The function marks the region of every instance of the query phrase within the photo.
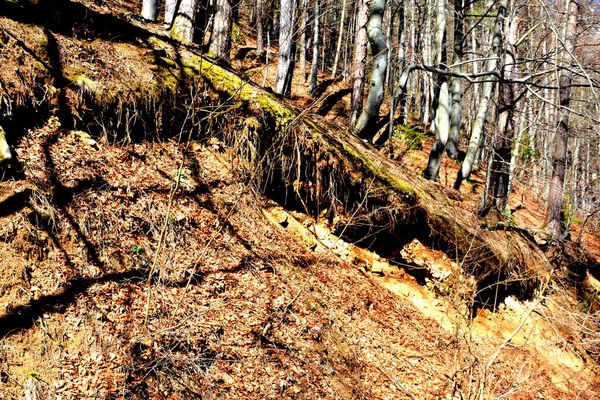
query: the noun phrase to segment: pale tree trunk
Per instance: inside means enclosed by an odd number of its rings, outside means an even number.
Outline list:
[[[192,43],[193,41],[195,21],[196,0],[180,0],[179,5],[175,13],[172,27],[170,33],[173,38],[184,43]]]
[[[374,59],[370,82],[370,88],[366,104],[356,124],[355,129],[357,135],[367,139],[372,139],[376,133],[372,126],[379,115],[379,111],[384,97],[385,77],[387,68],[388,50],[382,31],[382,25],[386,4],[386,0],[372,0],[369,12],[369,19],[367,27],[368,34]]]
[[[338,38],[337,43],[335,56],[331,75],[331,79],[334,79],[337,73],[340,56],[342,46],[344,29],[344,25],[346,17],[347,0],[343,0],[340,21]]]
[[[358,118],[363,106],[364,79],[367,50],[367,43],[368,39],[367,32],[367,26],[369,9],[367,0],[357,0],[357,9],[356,32],[352,62],[351,69],[352,67],[353,85],[351,99],[351,110],[350,121],[353,125]]]
[[[458,155],[458,141],[461,124],[462,102],[462,78],[454,77],[451,81],[451,97],[450,128],[448,140],[446,147],[447,154],[451,159],[456,159]],[[456,65],[462,62],[463,52],[464,30],[464,0],[454,0],[454,49],[453,64]],[[459,64],[453,71],[460,73],[463,71]]]
[[[450,118],[449,111],[450,103],[448,83],[448,77],[438,74],[436,81],[437,85],[436,92],[434,127],[436,135],[436,141],[430,152],[427,169],[424,172],[424,177],[437,182],[443,153],[446,146],[449,134],[450,122]],[[437,0],[435,46],[435,66],[441,69],[446,62],[447,57],[445,48],[446,26],[446,0]]]
[[[489,77],[482,85],[480,98],[476,116],[472,128],[468,148],[460,170],[458,172],[454,187],[455,189],[459,189],[464,180],[468,178],[475,162],[479,148],[483,138],[484,127],[489,109],[495,81]],[[494,27],[494,34],[491,47],[486,64],[486,71],[494,71],[497,69],[502,39],[503,26],[508,4],[508,0],[501,0],[499,6]]]
[[[429,0],[425,0],[425,4],[426,8],[423,12],[425,20],[424,27],[424,34],[422,37],[422,52],[423,62],[428,65],[432,65],[431,58],[431,47],[432,29],[431,25],[434,12],[434,7],[430,6]],[[432,84],[430,74],[425,74],[423,81],[423,102],[421,115],[423,124],[428,125],[431,123],[431,90]]]
[[[300,47],[299,54],[299,68],[301,75],[301,79],[304,83],[306,80],[306,63],[307,45],[306,40],[308,12],[308,0],[300,0],[302,3],[301,10],[300,25],[299,32],[300,30],[299,47]]]
[[[405,5],[404,0],[402,2],[398,7],[398,52],[397,69],[400,73],[404,70],[406,63],[406,44],[405,21]],[[408,115],[407,102],[406,95],[405,95],[398,99],[398,103],[397,105],[400,110],[400,118],[399,123],[404,124]],[[391,78],[390,87],[390,92],[392,93],[394,82],[394,74],[390,74]],[[389,129],[393,129],[393,107],[392,107],[390,119],[392,125]],[[393,131],[390,131],[390,135],[392,135]]]
[[[259,56],[263,56],[265,54],[264,41],[264,31],[263,4],[263,0],[256,0],[256,22],[257,40],[256,38],[257,46],[256,50]]]
[[[293,72],[293,40],[295,20],[294,0],[281,0],[280,5],[280,20],[279,45],[278,64],[276,86],[276,93],[283,95],[288,95],[291,91],[291,84]]]
[[[177,6],[178,0],[165,0],[165,10],[164,19],[165,29],[170,29],[171,25],[172,25],[175,13]]]
[[[548,199],[548,207],[546,213],[546,226],[549,231],[555,240],[560,239],[563,234],[563,227],[561,223],[561,219],[564,202],[564,195],[563,197],[566,168],[568,139],[569,135],[569,113],[572,76],[573,76],[572,67],[575,63],[571,61],[567,67],[561,70],[559,82],[559,102],[561,107],[559,110],[559,121],[555,137],[555,144],[552,163],[553,171]],[[577,38],[577,23],[580,5],[574,0],[567,0],[567,20],[564,37],[564,43],[566,52],[564,60],[568,60],[573,56]]]
[[[232,28],[232,11],[231,0],[216,0],[213,27],[208,55],[209,56],[220,62],[228,65],[230,62],[231,38]]]
[[[143,0],[142,9],[142,17],[147,20],[151,21],[155,21],[157,16],[158,11],[159,1],[157,0]]]
[[[310,82],[309,86],[308,91],[311,95],[315,90],[317,85],[318,65],[318,59],[320,27],[320,9],[319,4],[320,0],[315,0],[315,13],[313,33],[313,49],[311,70],[310,77]]]
[[[11,160],[12,158],[11,152],[7,142],[5,132],[1,126],[0,127],[0,164],[5,162]]]
[[[480,215],[486,215],[490,210],[494,210],[500,215],[504,215],[508,202],[509,192],[511,152],[516,129],[514,115],[515,114],[517,89],[516,84],[507,82],[505,80],[515,79],[517,70],[516,61],[516,49],[517,33],[519,22],[515,16],[509,21],[508,33],[505,46],[502,79],[499,84],[498,123],[496,129],[494,149],[487,173],[489,183],[483,197],[480,209]],[[499,6],[503,6],[502,1]]]

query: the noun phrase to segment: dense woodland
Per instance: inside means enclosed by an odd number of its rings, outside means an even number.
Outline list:
[[[453,186],[458,189],[475,167],[487,170],[486,188],[481,200],[480,213],[485,215],[492,210],[505,216],[513,179],[523,183],[547,200],[546,224],[555,239],[562,239],[572,218],[584,218],[596,212],[597,204],[600,141],[594,129],[598,121],[598,64],[596,48],[598,41],[598,17],[595,4],[577,1],[546,2],[490,1],[345,1],[339,2],[317,1],[199,1],[165,2],[164,17],[159,16],[159,2],[145,0],[142,15],[147,20],[162,19],[173,36],[185,41],[199,41],[209,43],[207,55],[226,64],[229,60],[233,25],[241,18],[249,20],[256,29],[256,52],[263,57],[270,51],[278,60],[276,92],[283,95],[289,94],[294,69],[299,69],[313,91],[318,84],[317,71],[331,71],[331,79],[341,79],[352,83],[352,98],[348,118],[359,136],[382,145],[394,134],[397,125],[417,121],[436,133],[436,138],[424,176],[437,181],[443,153],[462,164]],[[386,104],[389,117],[383,115],[381,104]]]
[[[138,0],[0,0],[0,291],[0,397],[53,398],[411,398],[596,398],[600,389],[600,239],[600,97],[600,20],[595,2],[511,0]]]

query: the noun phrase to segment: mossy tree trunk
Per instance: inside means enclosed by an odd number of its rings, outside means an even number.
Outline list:
[[[179,4],[174,16],[173,25],[171,29],[171,37],[184,43],[193,43],[196,12],[196,6],[197,0],[180,0],[178,4]]]

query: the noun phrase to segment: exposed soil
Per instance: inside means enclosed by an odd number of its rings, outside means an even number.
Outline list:
[[[564,270],[552,275],[542,269],[535,291],[516,300],[501,280],[476,282],[464,264],[426,224],[417,225],[405,204],[392,211],[406,211],[403,233],[379,222],[379,214],[331,212],[337,205],[305,202],[293,193],[344,190],[342,181],[318,188],[310,182],[295,182],[286,189],[274,179],[257,188],[257,172],[249,169],[262,144],[252,135],[276,125],[231,101],[222,104],[218,88],[209,88],[191,100],[202,109],[197,120],[188,117],[185,100],[197,86],[184,60],[201,49],[171,44],[159,24],[146,24],[134,18],[138,9],[126,1],[44,1],[3,4],[0,8],[0,80],[3,105],[1,118],[18,161],[0,183],[0,398],[22,398],[27,391],[38,398],[128,398],[149,399],[228,398],[355,398],[359,399],[424,398],[597,398],[600,388],[597,372],[597,325],[591,305],[586,315],[573,287],[562,287]],[[298,75],[289,106],[334,126],[345,123],[349,86],[341,81],[329,82],[326,70],[316,96],[310,96]],[[541,201],[517,182],[512,200],[515,227],[530,230],[542,226],[543,210]],[[262,85],[264,65],[252,55],[252,28],[243,24],[234,48],[232,67]],[[480,171],[452,198],[452,206],[473,213],[484,178]],[[429,137],[421,149],[413,149],[394,160],[394,168],[420,172],[426,164]],[[446,194],[459,166],[448,159],[442,166],[440,191]],[[599,256],[600,243],[591,223],[583,237],[584,250]],[[271,84],[277,66],[270,62],[265,85]],[[243,124],[226,116],[242,112]]]

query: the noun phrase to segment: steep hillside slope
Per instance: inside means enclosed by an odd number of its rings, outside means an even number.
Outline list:
[[[596,377],[594,319],[580,314],[573,288],[562,288],[563,277],[589,262],[565,252],[564,265],[555,264],[537,245],[526,228],[483,224],[461,205],[460,194],[424,180],[319,115],[259,88],[236,71],[224,69],[201,57],[200,49],[175,43],[153,26],[147,27],[131,17],[128,2],[42,1],[1,4],[0,15],[2,113],[0,123],[5,129],[16,160],[0,181],[0,332],[0,391],[6,398],[19,398],[27,391],[46,397],[77,398],[487,398],[498,396],[513,398],[596,398],[599,383]],[[450,263],[455,260],[453,280],[438,280],[431,266]],[[345,241],[356,241],[360,246],[336,251]]]

